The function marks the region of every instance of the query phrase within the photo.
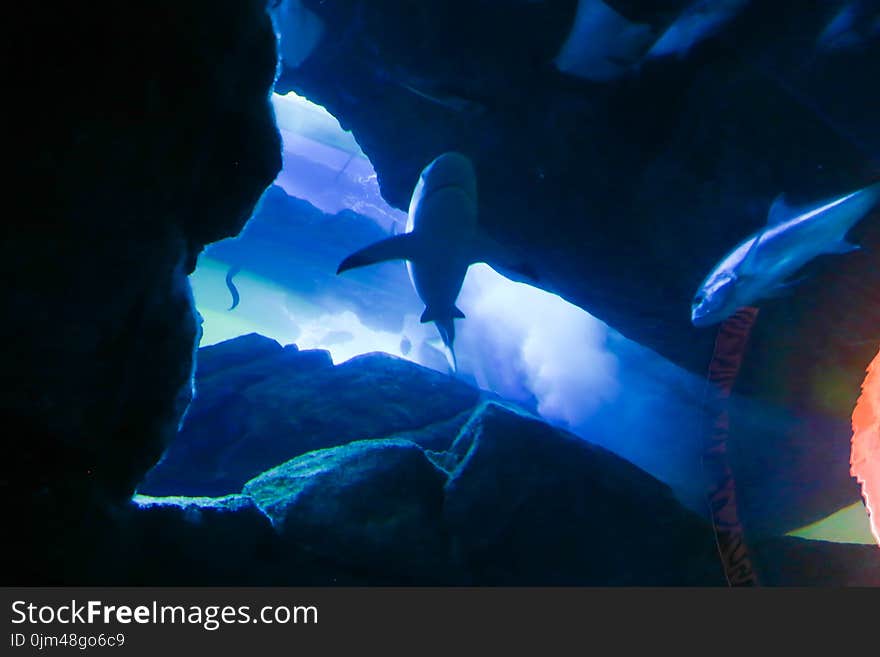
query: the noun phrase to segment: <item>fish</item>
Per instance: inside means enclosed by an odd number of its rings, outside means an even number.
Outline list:
[[[753,305],[759,300],[778,296],[797,284],[793,277],[803,266],[818,256],[826,254],[848,254],[861,248],[847,240],[847,232],[880,202],[880,181],[864,188],[806,208],[798,209],[789,206],[783,194],[777,197],[769,209],[767,225],[761,230],[738,244],[714,267],[698,288],[691,305],[691,321],[695,327],[704,327],[714,325],[730,317],[740,308]]]
[[[422,171],[411,198],[405,232],[377,242],[351,254],[340,263],[337,274],[356,268],[391,260],[405,259],[411,283],[426,307],[420,318],[421,323],[433,322],[451,355],[453,372],[458,369],[454,350],[455,330],[454,320],[466,318],[464,313],[455,305],[469,266],[480,261],[475,245],[480,241],[477,220],[477,182],[475,168],[468,157],[458,152],[446,152],[433,159]]]
[[[225,283],[230,292],[232,301],[231,306],[226,310],[230,311],[236,308],[240,301],[240,295],[238,290],[234,283],[234,277],[241,271],[241,267],[237,265],[233,265],[228,270],[225,277]]]

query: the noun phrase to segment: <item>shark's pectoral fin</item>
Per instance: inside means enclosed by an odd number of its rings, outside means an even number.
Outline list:
[[[851,243],[844,239],[833,245],[829,251],[829,253],[836,254],[845,254],[857,251],[862,250],[862,246]]]
[[[337,269],[337,274],[352,269],[385,261],[401,259],[412,260],[417,258],[418,250],[418,239],[411,233],[404,233],[379,241],[356,252],[344,259]]]

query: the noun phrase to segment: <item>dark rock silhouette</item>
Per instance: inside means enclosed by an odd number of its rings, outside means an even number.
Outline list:
[[[445,516],[467,567],[484,583],[548,585],[675,585],[719,583],[721,577],[714,545],[707,524],[677,502],[668,487],[612,453],[567,433],[491,403],[474,414],[449,450],[460,459],[446,484]]]
[[[682,507],[665,485],[612,453],[493,401],[477,404],[452,444],[444,450],[426,450],[411,440],[398,437],[363,440],[306,453],[264,472],[244,485],[240,494],[218,498],[137,498],[145,508],[132,516],[147,512],[147,522],[157,513],[208,524],[208,531],[218,531],[217,516],[232,513],[234,522],[246,522],[255,504],[273,526],[278,544],[326,565],[306,575],[292,565],[277,575],[280,581],[312,581],[317,575],[345,582],[438,584],[567,585],[675,584],[717,585],[722,583],[711,531],[699,517]],[[367,398],[374,388],[365,376],[351,387]],[[382,359],[395,362],[390,356],[370,359],[374,377],[383,377]],[[454,391],[455,383],[450,379],[436,394]],[[185,540],[196,540],[193,528],[181,533]],[[231,572],[219,579],[237,581],[242,575]],[[257,579],[262,571],[258,565],[252,574]],[[247,570],[251,565],[239,563],[237,568]]]
[[[779,537],[759,542],[753,548],[760,562],[762,581],[768,586],[818,586],[831,587],[854,586],[880,586],[880,558],[877,553],[877,547],[872,545],[843,544],[788,537]]]
[[[159,463],[139,486],[139,492],[150,495],[222,495],[237,492],[245,482],[263,471],[312,450],[342,445],[357,439],[376,438],[406,432],[409,438],[428,447],[444,449],[452,442],[463,419],[460,415],[474,406],[480,396],[478,391],[438,373],[386,355],[363,355],[335,367],[325,351],[300,351],[293,345],[285,347],[258,335],[245,336],[200,350],[195,383],[197,391],[180,433]]]
[[[351,568],[404,582],[443,584],[462,580],[451,557],[450,537],[442,518],[444,473],[432,464],[418,445],[406,440],[355,441],[339,447],[313,452],[273,468],[247,483],[243,490],[271,520],[283,540]]]
[[[111,525],[115,506],[124,504],[174,436],[190,396],[194,346],[198,329],[187,279],[204,244],[238,233],[281,166],[280,141],[269,100],[276,65],[274,33],[262,1],[178,2],[162,0],[137,6],[101,1],[84,5],[17,4],[6,17],[10,28],[6,46],[13,65],[8,84],[11,136],[7,156],[17,164],[10,187],[21,202],[17,211],[5,213],[0,273],[8,285],[0,328],[4,459],[0,476],[0,494],[10,511],[9,522],[18,528],[8,564],[19,581],[57,581],[86,560]]]

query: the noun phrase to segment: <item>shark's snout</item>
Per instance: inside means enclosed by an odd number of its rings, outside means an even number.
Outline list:
[[[421,175],[424,185],[423,194],[427,194],[436,189],[453,186],[458,187],[472,198],[476,198],[476,173],[473,164],[470,159],[461,153],[453,152],[447,152],[434,159],[424,170]]]

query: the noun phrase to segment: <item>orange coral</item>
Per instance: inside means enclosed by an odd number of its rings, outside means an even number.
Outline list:
[[[880,546],[880,352],[868,367],[861,394],[852,417],[853,432],[851,458],[851,473],[862,486],[862,492],[870,517],[872,533]]]

